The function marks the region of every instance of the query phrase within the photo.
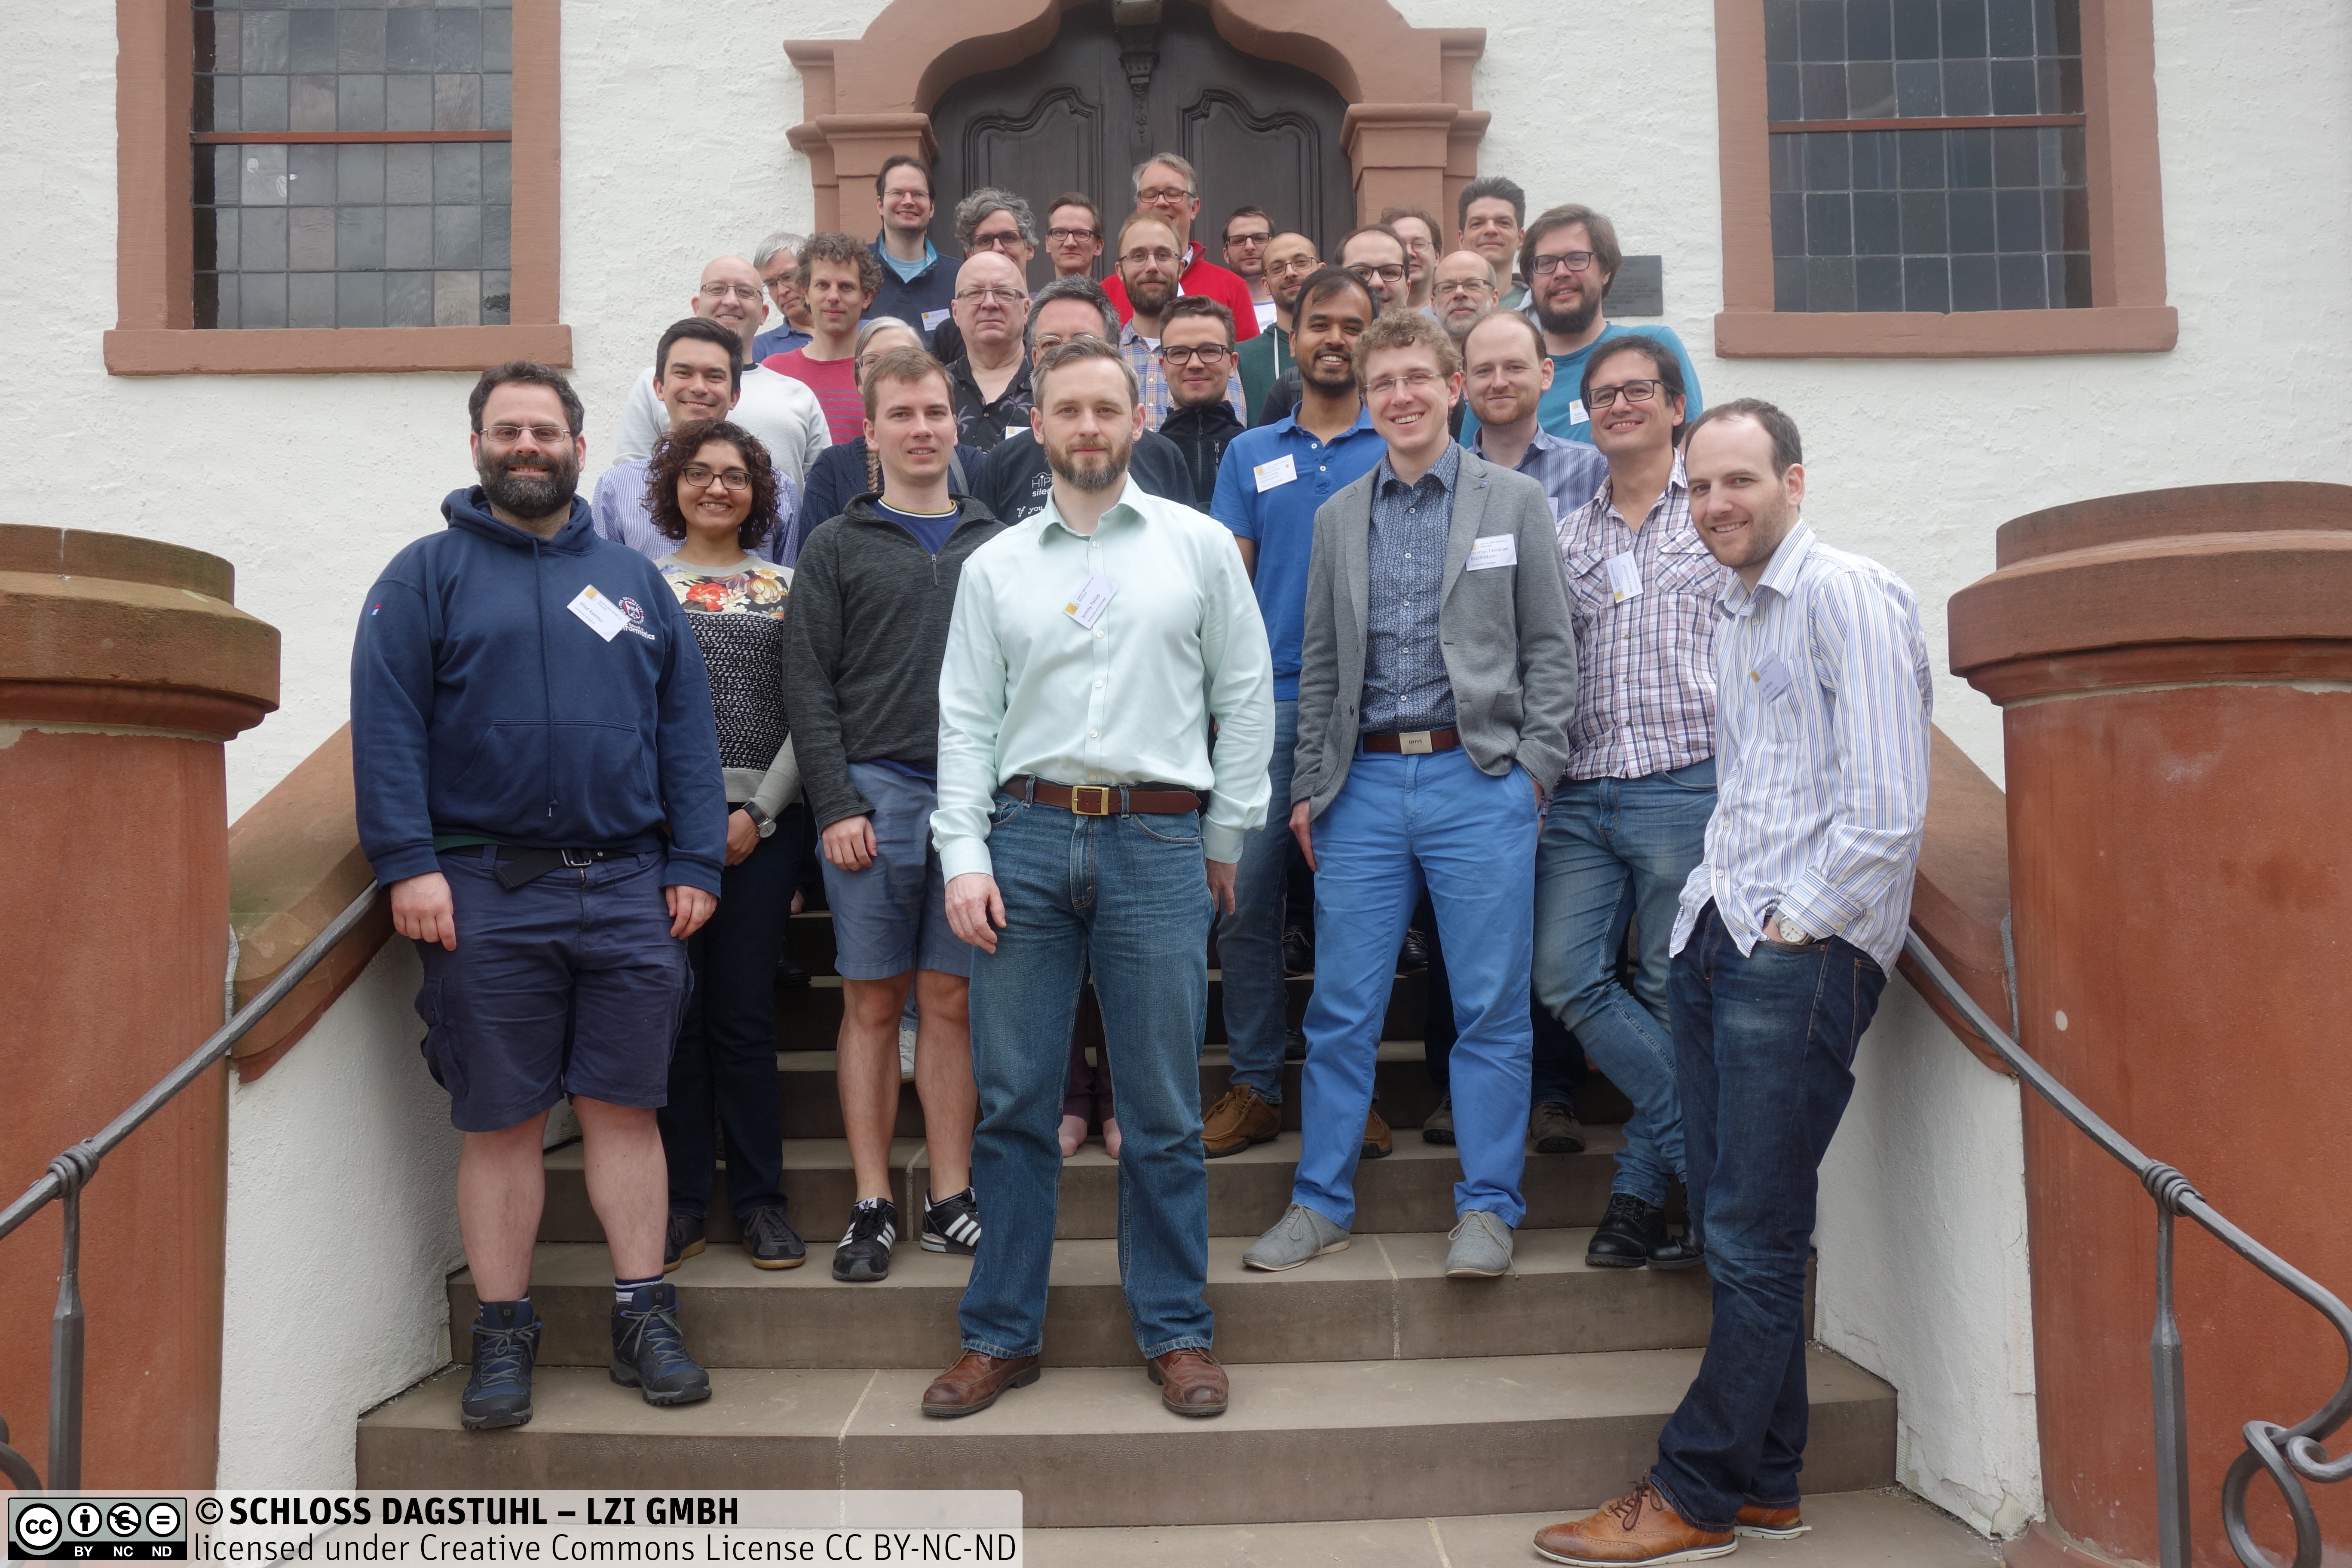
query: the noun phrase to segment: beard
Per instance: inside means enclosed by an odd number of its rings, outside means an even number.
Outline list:
[[[1099,493],[1123,482],[1132,448],[1132,440],[1122,434],[1110,437],[1112,444],[1107,452],[1075,453],[1068,447],[1046,441],[1045,448],[1049,468],[1060,479],[1084,493]]]
[[[580,470],[577,458],[568,453],[528,454],[514,453],[498,458],[485,453],[478,464],[478,473],[486,494],[493,505],[520,518],[541,519],[567,509],[575,497]],[[526,462],[545,464],[544,475],[514,472],[515,468]]]
[[[1553,309],[1548,300],[1538,300],[1537,310],[1538,322],[1545,331],[1560,336],[1576,336],[1589,330],[1603,303],[1599,294],[1586,295],[1580,292],[1578,304],[1565,310]]]
[[[1131,306],[1139,312],[1155,318],[1163,314],[1176,296],[1176,285],[1166,280],[1129,284],[1127,289]]]
[[[1352,363],[1328,370],[1320,367],[1319,362],[1302,359],[1297,363],[1302,384],[1328,395],[1345,394],[1356,385]]]

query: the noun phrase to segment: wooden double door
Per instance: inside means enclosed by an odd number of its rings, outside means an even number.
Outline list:
[[[1224,218],[1238,206],[1254,204],[1267,211],[1277,232],[1296,227],[1314,239],[1323,253],[1355,225],[1351,174],[1339,135],[1347,104],[1328,82],[1300,68],[1244,55],[1222,39],[1198,0],[1163,0],[1156,25],[1118,26],[1108,0],[1089,0],[1065,12],[1052,46],[1012,67],[968,79],[950,89],[930,110],[939,147],[936,184],[940,205],[932,237],[943,255],[961,255],[952,232],[953,202],[972,190],[992,184],[1024,196],[1035,211],[1042,249],[1030,268],[1033,287],[1053,275],[1041,243],[1050,204],[1063,191],[1085,191],[1102,206],[1108,230],[1103,270],[1108,272],[1118,224],[1134,206],[1133,166],[1154,153],[1174,151],[1198,168],[1202,205],[1192,233],[1216,261]]]

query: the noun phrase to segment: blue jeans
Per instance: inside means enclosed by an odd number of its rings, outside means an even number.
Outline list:
[[[1457,1213],[1484,1209],[1516,1227],[1525,1211],[1520,1187],[1529,1105],[1529,974],[1537,818],[1535,788],[1523,769],[1490,778],[1458,748],[1423,755],[1359,752],[1341,791],[1316,822],[1318,956],[1316,984],[1304,1023],[1308,1049],[1302,1079],[1302,1151],[1292,1199],[1345,1227],[1353,1220],[1352,1182],[1372,1095],[1376,1055],[1403,931],[1426,884],[1443,942],[1458,1034],[1448,1066],[1463,1180],[1454,1188]]]
[[[1706,1530],[1729,1530],[1744,1499],[1777,1508],[1795,1503],[1808,1426],[1804,1281],[1816,1211],[1819,1168],[1853,1091],[1852,1062],[1886,981],[1875,962],[1839,937],[1797,948],[1760,941],[1743,957],[1710,903],[1671,967],[1671,1005],[1689,1159],[1688,1193],[1692,1226],[1703,1233],[1713,1286],[1713,1322],[1700,1373],[1662,1433],[1654,1479],[1685,1521]]]
[[[1589,1072],[1580,1046],[1538,1002],[1529,1007],[1533,1044],[1530,1093],[1531,1106],[1552,1102],[1575,1112]],[[1425,974],[1423,1022],[1425,1068],[1431,1083],[1443,1092],[1450,1092],[1450,1058],[1455,1038],[1451,988],[1447,982],[1443,944],[1425,896],[1413,919],[1427,938],[1430,966]]]
[[[1716,802],[1714,761],[1633,779],[1562,780],[1547,817],[1537,865],[1535,989],[1538,1001],[1572,1032],[1594,1064],[1626,1094],[1633,1106],[1612,1189],[1663,1205],[1671,1178],[1684,1173],[1685,1159],[1667,1005],[1668,946],[1684,883],[1703,857],[1706,828]],[[1617,964],[1631,917],[1638,915],[1638,968],[1633,990],[1620,982]]]
[[[1134,1334],[1145,1357],[1212,1344],[1213,1321],[1204,1298],[1209,1214],[1198,1071],[1206,1018],[1206,942],[1211,916],[1199,816],[1192,814],[1090,817],[997,795],[988,843],[1007,919],[993,955],[975,949],[970,994],[971,1050],[981,1101],[971,1167],[986,1225],[959,1313],[963,1348],[1006,1359],[1041,1351],[1062,1158],[1057,1134],[1080,985],[1091,968],[1116,1083],[1121,1135],[1118,1258]]]
[[[1297,700],[1276,701],[1275,741],[1268,771],[1272,790],[1265,825],[1245,834],[1235,879],[1235,910],[1219,919],[1216,932],[1233,1084],[1247,1086],[1270,1104],[1281,1103],[1287,995],[1282,947],[1286,895],[1291,866],[1299,852],[1288,826],[1297,732]]]

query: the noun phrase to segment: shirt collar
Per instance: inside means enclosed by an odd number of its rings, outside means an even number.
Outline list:
[[[1040,545],[1047,542],[1051,531],[1058,529],[1070,538],[1088,541],[1099,539],[1105,526],[1115,520],[1143,522],[1147,516],[1143,504],[1146,493],[1139,487],[1130,466],[1118,500],[1102,515],[1093,534],[1082,535],[1070,529],[1061,517],[1050,488],[1044,506],[1037,516],[1043,525],[1038,535]]]
[[[1730,613],[1742,616],[1752,614],[1762,591],[1768,588],[1785,600],[1802,568],[1816,536],[1801,516],[1796,525],[1779,545],[1754,589],[1749,590],[1735,573],[1728,577],[1720,600]]]
[[[1658,499],[1662,501],[1666,500],[1677,491],[1688,491],[1684,453],[1678,448],[1675,452],[1672,468],[1665,489]],[[1604,474],[1598,494],[1605,500],[1610,509],[1614,510],[1613,475]],[[1565,446],[1566,442],[1557,437],[1552,437],[1556,444]]]
[[[1423,479],[1434,479],[1442,489],[1450,495],[1454,491],[1458,479],[1462,448],[1458,442],[1450,441],[1440,458],[1423,476]],[[1385,452],[1379,464],[1376,488],[1384,489],[1391,484],[1404,486],[1396,474]],[[1404,489],[1418,489],[1420,480]]]
[[[1565,448],[1570,443],[1548,431],[1538,425],[1517,467],[1517,471],[1524,471],[1535,455]],[[1481,425],[1472,437],[1476,454],[1485,459],[1484,439],[1487,427]]]
[[[1358,434],[1373,429],[1368,408],[1360,401],[1359,414],[1355,422],[1326,445],[1334,445]],[[1310,441],[1318,439],[1313,433],[1300,425],[1295,413],[1276,422],[1269,427],[1278,432],[1291,432]]]

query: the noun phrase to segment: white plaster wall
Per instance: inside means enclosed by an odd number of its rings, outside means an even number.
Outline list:
[[[1816,1337],[1891,1383],[1898,1392],[1898,1478],[1903,1484],[1989,1535],[2011,1536],[2042,1510],[2035,1410],[2020,1086],[1981,1066],[1904,979],[1894,979],[1856,1055],[1854,1096],[1822,1169],[1817,1239]]]
[[[413,945],[392,941],[306,1037],[256,1082],[231,1081],[220,1486],[346,1488],[354,1484],[357,1416],[446,1362],[445,1277],[461,1262],[452,1192],[459,1139],[416,1047],[424,1030],[412,1006],[420,975]]]

